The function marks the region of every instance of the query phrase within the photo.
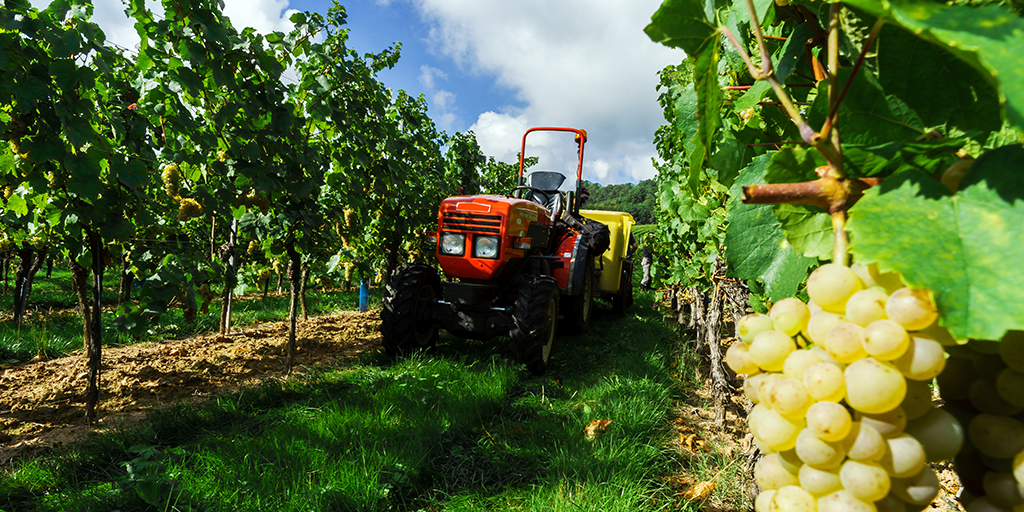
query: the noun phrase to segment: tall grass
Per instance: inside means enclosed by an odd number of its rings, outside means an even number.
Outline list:
[[[207,510],[211,511],[404,510],[523,510],[577,511],[660,510],[675,503],[659,478],[679,468],[678,457],[665,447],[670,430],[665,417],[674,400],[681,398],[671,374],[681,370],[672,346],[675,335],[652,310],[652,293],[638,293],[635,306],[624,318],[599,309],[589,334],[558,338],[554,366],[539,379],[505,358],[501,342],[470,342],[443,335],[436,350],[393,361],[378,353],[368,355],[352,367],[326,368],[295,379],[274,381],[197,406],[175,406],[154,413],[144,426],[96,435],[89,441],[15,468],[0,484],[0,507],[4,510]],[[606,432],[590,440],[584,434],[585,426],[597,419],[612,420]]]

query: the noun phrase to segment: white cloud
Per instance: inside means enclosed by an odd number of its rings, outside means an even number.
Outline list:
[[[440,90],[432,95],[432,104],[436,106],[442,111],[446,111],[454,105],[456,97],[454,93],[444,90]]]
[[[225,0],[223,12],[230,18],[233,26],[240,31],[247,27],[251,27],[262,33],[268,33],[277,31],[288,32],[294,26],[288,18],[298,11],[293,9],[287,9],[289,4],[288,0]]]
[[[424,64],[420,68],[421,73],[418,78],[419,83],[427,90],[431,90],[435,88],[436,84],[436,79],[447,80],[447,74],[440,70],[441,69],[434,68]]]
[[[514,3],[501,0],[411,0],[431,27],[429,39],[433,51],[456,62],[465,72],[494,77],[498,85],[512,90],[525,107],[513,114],[482,113],[472,127],[485,151],[500,159],[516,153],[522,132],[508,133],[510,128],[543,125],[570,126],[589,130],[587,154],[610,163],[606,178],[611,182],[630,181],[654,175],[649,159],[653,154],[653,132],[663,121],[655,89],[658,71],[668,64],[677,64],[684,54],[652,42],[643,31],[662,0],[520,0]],[[574,157],[570,148],[567,156],[552,164],[565,167]]]

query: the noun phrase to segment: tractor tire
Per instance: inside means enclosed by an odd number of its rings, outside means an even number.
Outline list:
[[[534,375],[542,375],[548,366],[554,340],[557,334],[559,296],[557,283],[553,277],[524,275],[517,278],[514,304],[512,308],[512,328],[510,332],[509,348],[515,360],[526,365],[527,369]]]
[[[633,303],[633,286],[632,284],[633,270],[632,262],[627,261],[623,261],[622,276],[620,282],[620,289],[618,293],[612,296],[612,308],[614,313],[619,314],[623,314]]]
[[[563,298],[563,308],[568,314],[563,316],[567,321],[562,329],[568,334],[578,334],[587,332],[594,308],[594,299],[598,291],[598,285],[593,258],[588,258],[584,271],[584,282],[582,292],[576,296],[567,296]]]
[[[437,270],[426,264],[411,264],[400,269],[387,289],[381,312],[381,325],[382,343],[387,353],[393,357],[427,349],[434,346],[438,338],[438,329],[432,319],[427,317],[424,310],[428,304],[441,298],[441,283]]]

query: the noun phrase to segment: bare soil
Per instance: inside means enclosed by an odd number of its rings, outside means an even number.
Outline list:
[[[215,335],[103,348],[98,422],[91,430],[85,421],[84,396],[87,373],[86,361],[82,349],[62,358],[19,365],[0,365],[0,467],[9,467],[17,458],[32,457],[55,446],[82,440],[93,431],[102,431],[143,420],[149,412],[162,406],[182,401],[200,402],[216,395],[284,376],[285,347],[287,342],[287,323],[257,323],[226,336]],[[309,367],[344,364],[379,346],[379,311],[342,312],[297,322],[297,359],[293,373],[304,373]]]

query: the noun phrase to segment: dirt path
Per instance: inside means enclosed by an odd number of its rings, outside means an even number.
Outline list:
[[[283,376],[284,350],[287,339],[286,322],[256,324],[227,336],[213,335],[116,347],[103,347],[101,393],[96,430],[103,430],[144,419],[148,411],[178,401],[198,401],[270,378]],[[83,439],[89,434],[85,422],[83,397],[87,373],[84,353],[80,350],[64,358],[16,366],[0,364],[0,467],[8,467],[16,458],[34,455],[51,447]],[[343,312],[299,322],[297,336],[299,348],[295,372],[302,373],[310,366],[334,364],[352,360],[379,345],[379,311]]]

